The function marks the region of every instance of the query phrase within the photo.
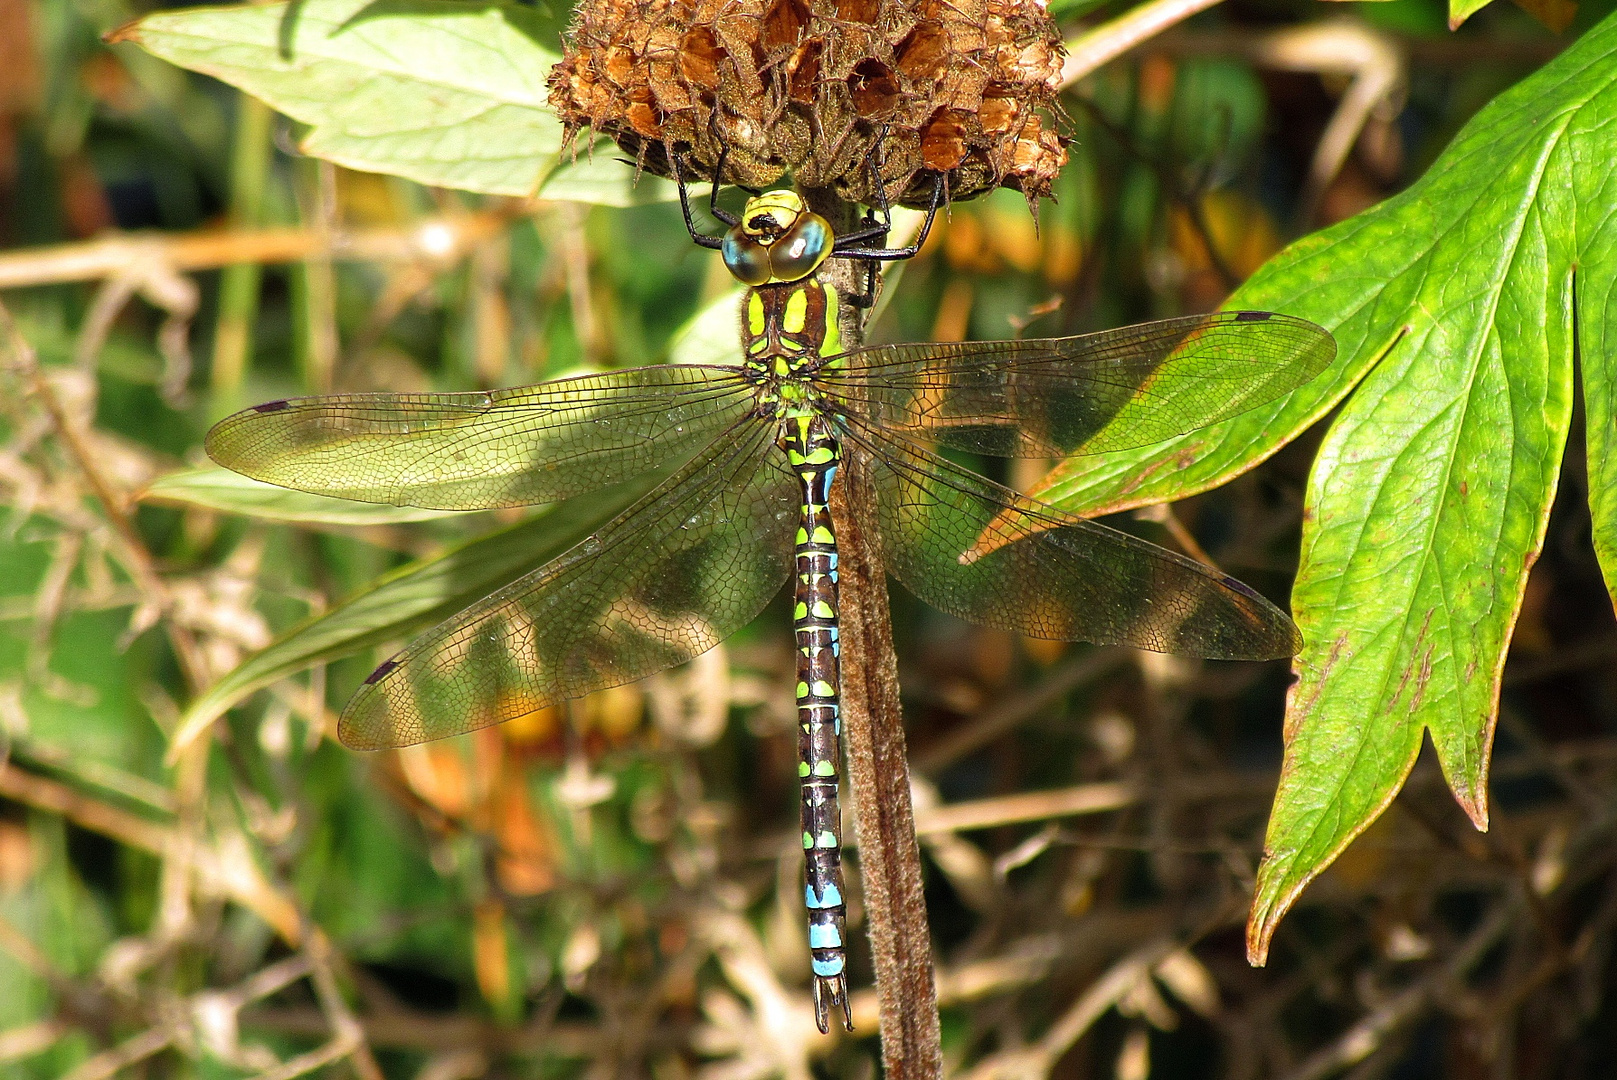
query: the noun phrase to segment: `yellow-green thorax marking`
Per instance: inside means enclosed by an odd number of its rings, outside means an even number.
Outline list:
[[[800,526],[795,541],[794,611],[802,839],[805,856],[805,888],[817,1024],[826,1032],[830,1009],[840,1004],[846,1025],[852,1030],[847,986],[839,792],[841,750],[837,548],[828,502],[841,451],[829,418],[817,406],[809,376],[811,367],[841,352],[836,291],[814,273],[832,251],[832,232],[824,219],[807,211],[796,192],[774,191],[751,199],[721,247],[727,267],[749,287],[743,306],[742,331],[745,371],[754,386],[758,412],[779,422],[777,440],[801,486]]]

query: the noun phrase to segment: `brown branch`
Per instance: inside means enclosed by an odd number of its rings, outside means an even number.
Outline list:
[[[839,484],[832,489],[831,511],[838,529],[844,728],[860,855],[861,880],[875,961],[885,1075],[900,1080],[942,1076],[940,1037],[931,953],[912,806],[895,655],[892,645],[885,570],[874,525],[875,492],[869,464],[858,449],[849,445]]]
[[[892,1080],[932,1080],[942,1075],[941,1041],[929,927],[923,895],[919,846],[915,832],[895,654],[892,645],[886,576],[876,524],[876,495],[868,461],[855,445],[844,444],[844,462],[831,493],[830,511],[838,535],[841,614],[842,717],[850,788],[860,853],[861,881],[875,968],[884,1074]],[[856,347],[864,341],[861,314],[845,302],[863,283],[864,267],[836,259],[825,272],[843,297],[838,314],[844,348]],[[806,192],[810,207],[828,218],[839,233],[851,225],[854,209],[826,192]]]

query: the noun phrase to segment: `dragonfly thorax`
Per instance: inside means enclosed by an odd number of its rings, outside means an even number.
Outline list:
[[[835,289],[814,277],[802,281],[750,289],[744,301],[742,327],[745,378],[754,386],[759,412],[764,415],[785,415],[814,411],[814,391],[809,377],[827,359],[839,355],[841,348],[837,319],[837,295]]]

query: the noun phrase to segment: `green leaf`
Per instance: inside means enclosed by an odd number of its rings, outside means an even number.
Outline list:
[[[1540,550],[1570,422],[1574,339],[1583,360],[1595,541],[1610,586],[1617,590],[1617,366],[1609,324],[1617,311],[1617,185],[1610,166],[1617,152],[1617,22],[1616,15],[1474,117],[1421,181],[1394,199],[1286,249],[1229,299],[1233,308],[1265,308],[1309,318],[1334,331],[1340,349],[1335,367],[1285,401],[1147,451],[1066,464],[1050,477],[1041,494],[1064,508],[1090,513],[1176,498],[1220,483],[1267,456],[1346,397],[1309,479],[1301,566],[1291,602],[1306,641],[1286,718],[1286,754],[1249,927],[1249,955],[1262,963],[1275,926],[1304,886],[1380,814],[1405,780],[1428,731],[1452,791],[1480,828],[1487,823],[1486,782],[1502,665],[1529,571]]]
[[[233,670],[191,703],[178,724],[168,753],[171,759],[221,715],[255,691],[316,664],[352,655],[363,649],[407,637],[453,614],[579,543],[649,488],[658,477],[655,473],[645,479],[567,501],[519,523],[461,545],[437,557],[415,561],[379,578],[377,582],[329,611],[295,626]]]
[[[725,290],[696,313],[672,335],[669,346],[671,362],[682,364],[705,364],[739,366],[742,362],[739,328],[741,315],[741,304],[745,291],[741,286]]]
[[[1047,10],[1051,17],[1064,19],[1077,17],[1103,5],[1107,0],[1050,0]]]
[[[610,141],[600,140],[588,149],[580,147],[575,161],[570,154],[563,155],[563,162],[545,181],[539,191],[541,197],[552,200],[580,202],[617,207],[624,207],[674,201],[678,198],[677,188],[671,181],[639,171],[622,157],[623,151]],[[687,185],[691,198],[706,198],[709,184]]]
[[[223,468],[202,468],[167,474],[152,482],[141,495],[143,499],[192,505],[225,512],[284,522],[356,526],[413,522],[455,516],[461,512],[424,509],[358,502],[292,490],[261,482]]]
[[[1493,0],[1449,0],[1449,29],[1456,29],[1472,15],[1489,4]]]
[[[211,75],[260,98],[288,116],[312,127],[301,149],[350,168],[395,174],[424,183],[520,197],[535,193],[559,162],[563,126],[548,105],[546,79],[558,53],[546,44],[548,31],[534,9],[511,4],[449,0],[304,0],[300,2],[158,11],[114,33],[112,41],[132,41],[174,64]],[[616,173],[627,177],[633,170],[618,164]]]

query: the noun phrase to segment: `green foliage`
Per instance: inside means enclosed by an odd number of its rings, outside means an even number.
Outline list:
[[[74,404],[93,393],[93,445],[121,495],[147,487],[134,521],[180,605],[151,628],[97,498],[33,401],[0,363],[0,572],[0,740],[8,765],[199,843],[235,837],[340,951],[342,991],[369,1021],[389,1078],[464,1060],[462,1042],[420,1051],[415,1017],[484,1038],[491,1069],[561,1076],[612,1067],[871,1074],[874,1038],[852,1038],[810,1065],[759,1021],[803,1005],[797,854],[777,861],[776,839],[791,827],[791,655],[783,611],[770,611],[711,667],[405,754],[351,755],[324,734],[380,650],[560,552],[628,501],[587,497],[519,522],[320,499],[204,469],[175,472],[227,404],[208,378],[218,279],[201,272],[190,403],[160,396],[159,314],[137,299],[118,316],[91,373],[74,365],[94,284],[7,291],[5,303]],[[1336,330],[1340,362],[1290,403],[1145,453],[1088,459],[1057,474],[1047,492],[1089,512],[1157,502],[1222,483],[1340,407],[1313,479],[1297,611],[1308,639],[1254,940],[1396,792],[1426,729],[1473,813],[1482,813],[1498,667],[1567,438],[1572,349],[1583,369],[1594,542],[1617,589],[1611,206],[1613,31],[1607,24],[1479,117],[1426,179],[1401,197],[1290,250],[1230,301],[1312,317]],[[569,158],[542,99],[557,18],[525,3],[326,0],[155,13],[129,32],[152,50],[101,43],[101,33],[141,13],[118,0],[32,0],[41,70],[36,113],[20,113],[8,243],[59,243],[120,225],[186,230],[239,211],[228,154],[239,97],[192,72],[209,71],[297,118],[306,150],[391,177],[362,176],[271,150],[261,162],[263,226],[310,227],[323,189],[336,227],[411,235],[426,217],[495,205],[413,184],[621,205],[670,196],[601,142]],[[910,742],[949,800],[1141,776],[1150,790],[1140,805],[1041,834],[1018,823],[971,835],[927,834],[941,971],[967,985],[978,962],[1034,978],[946,1008],[945,1025],[962,1068],[1000,1039],[1020,1054],[1096,973],[1243,881],[1237,852],[1255,850],[1284,672],[1162,662],[1048,653],[954,623],[894,590]],[[927,256],[887,270],[877,340],[1063,334],[1197,309],[1226,293],[1182,227],[1187,206],[1258,242],[1226,258],[1238,278],[1276,247],[1289,192],[1334,101],[1302,75],[1260,79],[1239,52],[1257,30],[1235,9],[1201,16],[1228,54],[1109,64],[1089,85],[1099,118],[1069,98],[1073,154],[1035,236],[1016,192],[951,207]],[[492,236],[456,265],[342,261],[322,286],[310,265],[265,268],[240,401],[340,389],[467,390],[522,383],[584,367],[736,359],[737,297],[667,204],[593,213],[551,202]],[[71,1033],[44,1052],[0,1061],[0,1076],[52,1078],[288,954],[257,908],[193,888],[184,939],[166,938],[160,858],[46,805],[0,797],[0,916],[88,989],[134,944],[173,948],[116,997],[85,997],[0,950],[0,1035],[65,1016]],[[1520,896],[1520,873],[1413,829],[1401,813],[1382,822],[1395,844],[1358,844],[1309,900],[1326,918],[1288,923],[1264,974],[1211,968],[1227,1030],[1260,1030],[1297,1061],[1350,1024],[1331,988],[1451,977],[1482,903],[1495,913]],[[1551,46],[1518,5],[1491,5],[1449,40],[1447,0],[1395,0],[1354,9],[1420,55],[1393,141],[1404,149],[1404,178],[1372,177],[1370,198],[1416,175],[1473,111]],[[1505,692],[1588,789],[1520,813],[1501,790],[1492,811],[1505,832],[1566,878],[1534,901],[1569,942],[1585,940],[1609,866],[1610,713],[1583,703],[1565,710],[1589,735],[1549,728],[1537,685]],[[1518,1014],[1605,1053],[1611,987],[1600,949],[1553,951],[1522,916],[1465,991],[1507,1030],[1526,969],[1549,974]],[[1230,572],[1279,590],[1304,465],[1297,450],[1179,509],[1183,523]],[[288,1059],[325,1041],[306,981],[242,1013],[241,1036]],[[1597,595],[1585,652],[1609,619],[1578,529],[1558,514],[1533,581]],[[170,810],[185,781],[162,755],[207,730],[203,811],[186,824]],[[505,902],[506,997],[483,993],[481,905]],[[986,755],[935,752],[1016,701],[1040,703]],[[153,1076],[259,1074],[188,1045],[134,1066]],[[742,972],[701,917],[739,909],[768,950]],[[660,707],[723,694],[712,743],[687,743]],[[176,623],[198,637],[217,683],[189,686],[163,632]],[[1179,1075],[1195,1022],[1151,1034],[1151,1075]],[[627,1030],[652,1037],[611,1062],[561,1063]],[[375,989],[401,976],[404,989],[438,986],[454,1016]],[[526,890],[500,876],[513,839],[530,842]],[[1393,956],[1381,934],[1406,922],[1430,957]],[[1522,616],[1522,643],[1568,607],[1561,593]],[[1098,1068],[1123,1018],[1075,1052]],[[1496,772],[1551,776],[1504,745]],[[338,347],[323,372],[307,356],[321,328]],[[1309,20],[1332,12],[1300,0],[1264,11]],[[51,573],[65,580],[59,614],[40,620]],[[1052,0],[1051,11],[1105,18],[1091,0]],[[1406,1053],[1390,1031],[1370,1068]],[[1537,964],[1588,955],[1563,978]],[[611,736],[599,716],[630,703]],[[503,818],[518,791],[531,817]],[[1593,1019],[1565,1003],[1607,1002]],[[1580,27],[1609,0],[1584,0]]]
[[[1487,824],[1486,780],[1502,666],[1529,569],[1539,554],[1571,416],[1573,348],[1583,357],[1597,547],[1610,584],[1617,586],[1617,470],[1612,464],[1614,375],[1610,361],[1617,261],[1611,166],[1617,151],[1617,23],[1614,16],[1475,117],[1426,176],[1403,194],[1287,249],[1230,297],[1230,307],[1271,309],[1312,319],[1334,332],[1341,350],[1335,368],[1285,401],[1144,452],[1067,465],[1051,475],[1041,494],[1064,508],[1094,513],[1175,498],[1216,485],[1265,458],[1345,400],[1311,475],[1294,612],[1307,640],[1287,712],[1287,761],[1270,826],[1251,929],[1253,956],[1262,959],[1273,927],[1301,889],[1385,808],[1408,774],[1428,730],[1454,794],[1479,827]]]
[[[689,364],[719,364],[738,365],[742,360],[738,330],[743,289],[736,287],[727,289],[690,318],[675,334],[670,343],[670,362]]]

